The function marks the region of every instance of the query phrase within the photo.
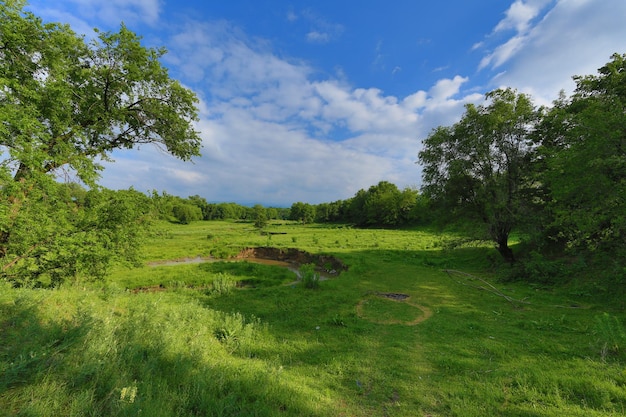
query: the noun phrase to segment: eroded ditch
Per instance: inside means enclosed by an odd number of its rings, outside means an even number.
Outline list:
[[[172,260],[150,262],[147,265],[153,267],[214,262],[245,261],[262,264],[282,266],[291,269],[296,269],[305,264],[314,264],[318,272],[324,275],[337,275],[349,268],[340,260],[334,256],[313,254],[294,248],[256,247],[250,247],[242,250],[233,257],[224,259],[220,258],[198,256],[193,258],[183,258]]]

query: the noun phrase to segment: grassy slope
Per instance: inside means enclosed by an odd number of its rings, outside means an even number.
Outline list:
[[[626,414],[626,367],[623,305],[610,306],[571,295],[565,290],[536,290],[524,285],[496,285],[506,295],[529,302],[519,309],[500,296],[474,287],[485,284],[441,271],[445,268],[461,270],[489,279],[487,259],[495,258],[490,248],[443,249],[443,239],[422,231],[360,230],[314,226],[274,225],[269,230],[285,233],[262,237],[247,224],[203,222],[185,226],[164,225],[147,247],[146,258],[150,261],[235,253],[243,246],[297,247],[311,252],[335,254],[351,267],[338,278],[322,282],[317,291],[289,284],[296,276],[282,268],[262,265],[209,263],[115,271],[105,284],[73,284],[53,291],[0,288],[0,415],[50,416],[65,415],[111,415],[186,416],[196,415],[323,416],[617,416]],[[378,297],[376,293],[401,293],[411,296],[404,302]],[[235,289],[232,282],[244,280],[256,286]],[[134,292],[129,289],[157,286],[147,291]]]

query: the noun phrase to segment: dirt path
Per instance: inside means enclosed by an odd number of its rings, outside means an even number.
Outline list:
[[[358,317],[371,322],[379,324],[401,324],[409,326],[413,326],[419,324],[432,317],[433,313],[431,309],[427,307],[409,301],[409,296],[405,294],[395,293],[380,293],[375,296],[386,298],[394,302],[406,303],[422,311],[423,315],[420,316],[411,321],[404,321],[399,319],[385,320],[374,320],[369,318],[365,318],[363,312],[363,307],[367,300],[363,299],[357,304],[356,309]]]

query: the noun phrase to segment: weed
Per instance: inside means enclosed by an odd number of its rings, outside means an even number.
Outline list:
[[[603,314],[595,316],[595,323],[594,332],[597,338],[597,342],[600,347],[600,355],[602,360],[606,360],[607,356],[617,356],[623,351],[626,346],[626,331],[618,318],[605,312]]]
[[[319,288],[320,276],[316,271],[316,265],[311,263],[312,264],[305,264],[300,266],[299,271],[300,279],[304,288],[311,289],[315,289]]]
[[[343,317],[338,314],[336,314],[329,320],[329,324],[340,327],[346,327],[346,323]]]
[[[224,273],[218,273],[213,280],[207,294],[214,295],[226,295],[230,293],[234,289],[236,285],[236,281],[231,275]]]

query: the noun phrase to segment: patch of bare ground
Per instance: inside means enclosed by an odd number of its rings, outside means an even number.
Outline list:
[[[163,266],[222,261],[235,260],[247,260],[251,262],[256,262],[270,264],[270,262],[262,262],[263,260],[268,261],[275,261],[277,265],[297,268],[301,265],[314,263],[318,271],[322,272],[327,275],[337,275],[349,268],[342,261],[331,255],[318,255],[309,253],[295,248],[255,247],[242,249],[234,258],[225,259],[221,259],[210,257],[203,257],[199,256],[191,258],[189,257],[170,260],[156,261],[148,263],[148,266]]]
[[[432,317],[433,313],[430,308],[414,303],[409,300],[410,296],[408,294],[398,293],[375,293],[376,296],[398,302],[405,303],[420,310],[423,314],[411,321],[406,321],[398,319],[380,320],[370,318],[366,318],[363,309],[367,299],[363,299],[357,304],[356,309],[358,317],[379,324],[401,324],[409,326],[413,326],[419,324]]]
[[[292,263],[295,267],[306,264],[315,264],[318,270],[330,275],[337,275],[341,272],[347,270],[347,266],[342,261],[331,255],[326,255],[312,254],[298,249],[292,248],[257,247],[243,249],[239,254],[234,257],[236,259],[265,259]]]

